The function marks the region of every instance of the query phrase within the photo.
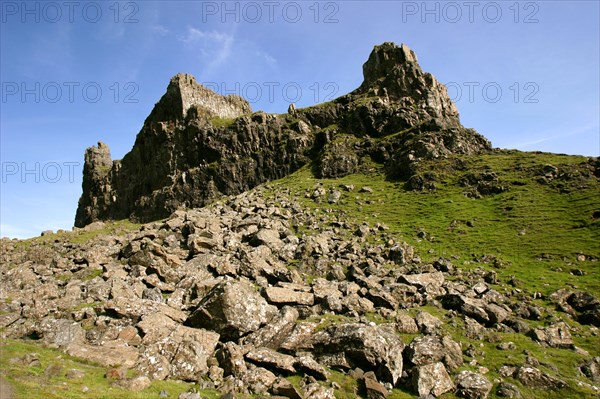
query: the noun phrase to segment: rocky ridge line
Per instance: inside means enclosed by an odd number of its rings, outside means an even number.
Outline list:
[[[145,222],[166,217],[176,209],[201,207],[226,195],[238,194],[265,182],[283,177],[310,163],[315,164],[316,174],[322,177],[338,177],[354,173],[366,157],[386,166],[390,178],[414,179],[411,184],[418,189],[427,188],[427,182],[416,174],[420,160],[444,157],[450,154],[474,154],[489,150],[492,146],[484,137],[460,124],[457,109],[448,96],[446,88],[430,74],[422,71],[413,52],[407,46],[385,43],[375,47],[363,67],[364,81],[358,89],[331,102],[303,109],[291,109],[289,114],[267,114],[261,111],[253,113],[248,103],[238,96],[221,96],[198,84],[191,75],[179,74],[172,78],[166,93],[155,106],[138,134],[132,150],[121,160],[112,161],[108,146],[102,143],[86,149],[81,194],[74,225],[81,227],[98,220],[118,220],[127,218]]]

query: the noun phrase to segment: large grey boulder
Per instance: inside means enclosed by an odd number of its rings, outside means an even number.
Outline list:
[[[184,322],[188,326],[216,331],[221,335],[222,340],[236,340],[249,333],[257,330],[278,314],[277,307],[268,304],[265,300],[249,282],[241,281],[225,281],[215,286],[201,301],[190,317]]]
[[[406,358],[414,365],[421,366],[442,361],[451,371],[461,366],[463,363],[462,353],[460,345],[454,341],[448,336],[441,337],[437,336],[420,336],[415,338],[405,350]]]
[[[457,392],[458,395],[467,399],[483,399],[487,398],[492,388],[492,384],[486,377],[481,374],[468,371],[461,371],[456,378]]]
[[[137,365],[137,369],[154,379],[165,379],[169,377],[187,381],[197,381],[209,371],[209,360],[213,355],[220,337],[216,332],[183,326],[164,315],[158,313],[145,316],[137,326],[144,334],[140,348],[140,358]]]
[[[334,355],[339,357],[342,362],[347,361],[350,367],[359,367],[364,370],[376,371],[379,381],[388,382],[395,386],[402,374],[403,368],[402,352],[405,346],[401,339],[397,336],[392,327],[362,324],[356,324],[341,324],[332,326],[315,337],[314,347],[317,354],[329,356]]]
[[[515,378],[525,386],[529,388],[552,390],[562,388],[568,386],[565,382],[555,378],[532,366],[525,365],[518,368]]]
[[[563,322],[560,322],[550,326],[535,328],[532,332],[533,338],[539,342],[545,345],[556,348],[570,348],[574,344],[567,324]]]
[[[420,397],[425,397],[429,395],[439,396],[454,389],[454,385],[444,365],[440,362],[437,362],[415,367],[411,372],[411,383],[414,391],[418,393]]]
[[[268,324],[244,338],[244,344],[256,347],[266,347],[277,350],[289,336],[294,328],[299,316],[298,310],[292,307],[286,306],[282,308],[277,316],[270,320]]]

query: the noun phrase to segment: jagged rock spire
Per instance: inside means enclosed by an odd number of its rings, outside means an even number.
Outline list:
[[[366,96],[379,96],[401,104],[406,107],[425,113],[435,120],[438,125],[446,127],[460,127],[458,110],[450,98],[444,85],[438,82],[434,76],[423,71],[418,63],[416,54],[405,44],[397,45],[389,41],[374,47],[367,61],[363,66],[364,81],[355,94]]]

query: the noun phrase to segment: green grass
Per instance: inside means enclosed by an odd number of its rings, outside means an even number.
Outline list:
[[[210,119],[211,124],[215,127],[218,128],[226,128],[233,124],[234,123],[236,118],[217,118],[219,117]]]
[[[122,235],[139,230],[141,224],[134,223],[127,219],[115,221],[108,221],[104,222],[104,227],[90,230],[81,229],[77,229],[73,231],[62,231],[55,233],[37,237],[17,241],[14,245],[25,249],[29,249],[35,246],[48,246],[58,241],[70,242],[74,244],[84,244],[96,237],[102,235]]]
[[[105,378],[106,368],[69,356],[57,350],[44,348],[33,342],[10,340],[0,342],[0,368],[4,377],[13,387],[15,391],[16,399],[62,399],[75,398],[108,399],[132,399],[157,398],[161,391],[165,390],[169,393],[169,397],[177,397],[181,394],[197,386],[191,383],[172,381],[153,381],[151,386],[142,392],[133,392],[111,386],[111,381]],[[29,367],[10,361],[31,353],[37,353],[40,361],[40,366]],[[49,378],[45,376],[44,372],[49,365],[62,365],[62,371],[58,376]],[[75,369],[83,371],[86,375],[81,379],[68,379],[65,375],[69,369]],[[220,396],[216,391],[204,390],[202,396],[209,399],[215,399]],[[129,373],[128,377],[133,377],[133,373]],[[86,386],[88,391],[83,393]]]

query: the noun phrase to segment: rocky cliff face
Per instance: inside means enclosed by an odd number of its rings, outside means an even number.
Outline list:
[[[490,143],[475,131],[462,126],[455,106],[449,98],[445,87],[430,74],[423,72],[418,64],[416,55],[407,46],[385,43],[375,47],[363,67],[364,81],[358,89],[331,102],[282,114],[252,113],[249,103],[237,96],[221,96],[198,84],[191,75],[179,74],[172,78],[165,94],[155,106],[138,135],[132,150],[120,161],[111,161],[108,147],[103,142],[86,150],[82,192],[74,225],[81,227],[98,220],[131,218],[140,222],[164,218],[179,208],[201,207],[225,195],[238,194],[267,181],[280,178],[312,162],[319,177],[340,177],[355,172],[366,157],[386,165],[390,177],[410,180],[415,188],[427,187],[426,182],[416,174],[420,160],[447,156],[452,153],[472,154],[491,149]]]

